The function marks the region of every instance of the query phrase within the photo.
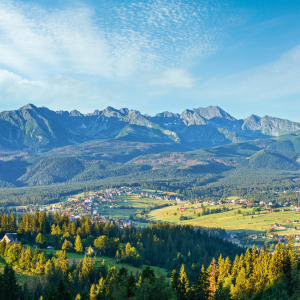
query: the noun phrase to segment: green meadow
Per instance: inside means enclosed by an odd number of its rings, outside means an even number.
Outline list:
[[[138,268],[126,263],[122,263],[118,262],[115,258],[111,257],[106,257],[101,256],[97,257],[92,257],[92,260],[95,261],[97,267],[98,266],[104,261],[107,266],[111,268],[114,267],[118,270],[123,267],[125,267],[131,272],[134,274],[139,271],[140,272],[147,266],[145,265],[144,265]],[[75,253],[67,253],[68,259],[69,259],[69,263],[70,267],[75,261],[76,264],[80,261],[84,259],[84,255],[83,254]],[[166,276],[167,274],[166,270],[162,268],[156,267],[151,266],[151,267],[157,275],[161,274]]]
[[[271,225],[276,223],[281,224],[287,228],[283,229],[276,229],[278,234],[300,234],[300,230],[294,230],[290,228],[295,226],[300,228],[300,225],[296,224],[288,223],[288,219],[292,221],[297,220],[300,222],[300,214],[293,211],[275,212],[268,213],[267,211],[263,211],[254,215],[243,216],[243,213],[251,213],[253,209],[242,209],[238,206],[228,205],[231,210],[230,211],[206,215],[198,217],[197,214],[202,212],[201,208],[198,209],[194,208],[196,205],[185,206],[185,211],[179,211],[180,205],[175,205],[152,211],[149,213],[150,221],[163,221],[182,224],[190,224],[195,226],[216,227],[224,228],[229,233],[235,233],[244,231],[248,234],[259,234],[266,231],[271,228]],[[189,218],[188,220],[180,221],[181,216]],[[215,206],[206,206],[214,210]],[[237,213],[240,208],[241,214]]]

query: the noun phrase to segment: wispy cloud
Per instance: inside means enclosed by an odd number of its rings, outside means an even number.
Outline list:
[[[75,8],[51,9],[20,1],[2,0],[0,4],[0,65],[2,69],[7,69],[34,78],[58,74],[82,76],[98,76],[108,78],[117,78],[129,76],[138,70],[150,71],[157,71],[163,68],[185,68],[198,62],[203,57],[215,51],[217,47],[216,39],[222,35],[227,27],[238,21],[234,11],[230,11],[223,1],[178,1],[166,0],[144,1],[102,1],[97,8],[83,4]]]
[[[249,102],[275,99],[293,96],[298,94],[300,94],[300,86],[299,82],[300,74],[300,46],[298,46],[285,53],[276,60],[258,67],[242,72],[237,73],[226,77],[218,77],[200,84],[197,88],[197,93],[207,99],[238,100],[245,102],[249,101]]]
[[[147,84],[150,86],[159,87],[170,88],[189,89],[195,86],[196,83],[198,79],[194,78],[194,77],[191,73],[184,69],[178,68],[168,68],[161,73],[159,74],[152,74],[149,77]]]
[[[90,112],[91,107],[98,108],[102,108],[110,104],[111,96],[108,91],[99,89],[95,84],[81,82],[72,78],[58,75],[49,80],[43,81],[34,81],[25,79],[20,76],[5,70],[0,70],[0,98],[1,108],[5,110],[9,110],[13,107],[17,108],[21,106],[20,102],[24,105],[28,103],[33,103],[38,106],[46,106],[55,110],[67,110],[78,109],[84,112]],[[115,105],[120,106],[117,100]]]

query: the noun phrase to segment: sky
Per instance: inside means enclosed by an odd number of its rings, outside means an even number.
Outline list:
[[[247,118],[250,114],[274,116],[300,122],[300,0],[246,0],[242,1],[212,0],[137,0],[66,1],[48,0],[0,0],[0,111],[17,109],[29,103],[39,106],[45,106],[53,110],[78,110],[84,114],[111,106],[119,109],[125,107],[153,115],[165,111],[180,113],[186,109],[217,105],[237,118]]]

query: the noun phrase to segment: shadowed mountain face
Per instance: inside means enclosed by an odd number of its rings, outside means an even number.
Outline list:
[[[184,111],[181,115],[168,112],[160,113],[153,117],[144,115],[137,111],[125,108],[119,110],[109,107],[101,111],[96,110],[92,113],[84,115],[75,110],[70,112],[64,111],[52,111],[44,107],[39,108],[31,104],[29,104],[16,111],[5,111],[0,113],[0,150],[5,151],[23,150],[27,149],[36,150],[49,150],[54,148],[67,146],[94,140],[105,140],[110,139],[131,142],[163,144],[173,145],[175,151],[189,150],[212,147],[231,143],[274,136],[278,136],[300,130],[300,124],[286,120],[266,116],[262,118],[254,115],[242,120],[237,120],[219,107],[213,106]]]

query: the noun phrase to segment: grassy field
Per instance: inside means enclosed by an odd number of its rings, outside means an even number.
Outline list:
[[[176,192],[172,192],[157,190],[157,191],[149,189],[140,189],[142,190],[138,190],[141,192],[151,194],[162,195],[177,196],[183,196],[183,195],[175,193]]]
[[[29,272],[21,270],[17,268],[14,268],[15,272],[16,270],[16,275],[18,283],[19,284],[24,285],[25,281],[26,282],[30,288],[34,288],[40,281],[43,285],[44,277],[42,276],[40,276],[34,273]],[[4,269],[5,263],[4,259],[0,257],[0,273],[2,273]]]
[[[146,266],[147,265],[144,265],[138,268],[126,263],[118,263],[116,259],[112,257],[106,257],[100,256],[102,257],[96,257],[96,266],[99,266],[103,261],[104,260],[106,265],[110,267],[114,267],[118,270],[123,267],[126,267],[131,273],[131,270],[134,274],[138,271],[142,271]],[[84,255],[83,254],[73,253],[68,253],[69,265],[71,266],[75,260],[76,265],[79,261],[84,259]],[[166,276],[167,274],[166,270],[158,267],[152,267],[151,265],[151,267],[157,275],[161,274]]]
[[[128,270],[133,272],[134,274],[138,271],[142,271],[146,266],[147,265],[144,265],[138,268],[126,263],[121,263],[117,262],[116,258],[110,257],[99,256],[95,258],[93,256],[92,260],[96,259],[96,265],[99,266],[103,261],[104,260],[106,265],[110,267],[114,267],[114,265],[118,271],[121,267],[125,267],[129,269]],[[67,253],[67,254],[69,261],[69,263],[70,267],[71,266],[75,260],[76,265],[81,259],[83,261],[85,255],[84,254],[69,252],[71,253]],[[167,273],[165,269],[151,266],[151,268],[156,272],[154,273],[166,275]],[[47,254],[51,254],[49,253],[55,254],[56,251],[47,250],[43,249]]]
[[[191,207],[196,205],[188,206],[184,206],[186,211],[178,211],[179,205],[176,206],[171,206],[156,210],[151,211],[149,215],[151,220],[156,221],[165,221],[173,223],[186,224],[191,224],[195,226],[216,227],[224,228],[228,233],[234,233],[244,231],[248,234],[259,234],[270,229],[272,224],[277,223],[284,225],[287,229],[277,229],[277,234],[300,234],[300,230],[290,230],[287,220],[300,220],[300,214],[295,213],[294,211],[276,212],[269,213],[265,211],[255,215],[245,216],[236,213],[239,207],[230,205],[231,211],[197,217],[197,213],[202,211],[202,209],[192,209]],[[179,221],[180,215],[191,218],[190,220]],[[252,209],[241,209],[242,213],[252,212]],[[177,212],[177,216],[173,214]]]
[[[35,288],[39,281],[42,285],[45,281],[45,277],[26,271],[16,268],[14,268],[17,278],[18,284],[23,285],[27,283],[30,288]],[[137,271],[141,272],[147,266],[145,265],[138,268],[126,263],[118,263],[116,259],[112,257],[104,257],[96,257],[96,266],[99,266],[104,260],[106,265],[110,267],[110,268],[114,267],[118,270],[123,267],[125,267],[135,275]],[[69,265],[70,267],[75,261],[76,265],[79,261],[84,259],[84,255],[76,253],[67,253],[69,261]],[[157,267],[152,267],[151,265],[151,269],[153,269],[156,275],[160,275],[167,276],[167,270]],[[0,257],[0,273],[3,273],[5,263],[4,259]],[[48,254],[55,254],[55,251],[51,251],[42,249]]]
[[[114,218],[123,218],[127,219],[131,216],[130,215],[134,214],[139,210],[152,206],[164,204],[166,204],[166,201],[158,199],[153,199],[149,197],[138,198],[131,196],[120,196],[116,197],[117,200],[113,202],[113,205],[124,206],[129,206],[133,207],[129,209],[119,208],[115,208],[111,209],[110,210],[109,205],[104,205],[104,209],[102,212],[105,216]]]
[[[232,197],[228,197],[225,199],[230,200],[236,200],[241,198],[237,196],[230,196]]]

